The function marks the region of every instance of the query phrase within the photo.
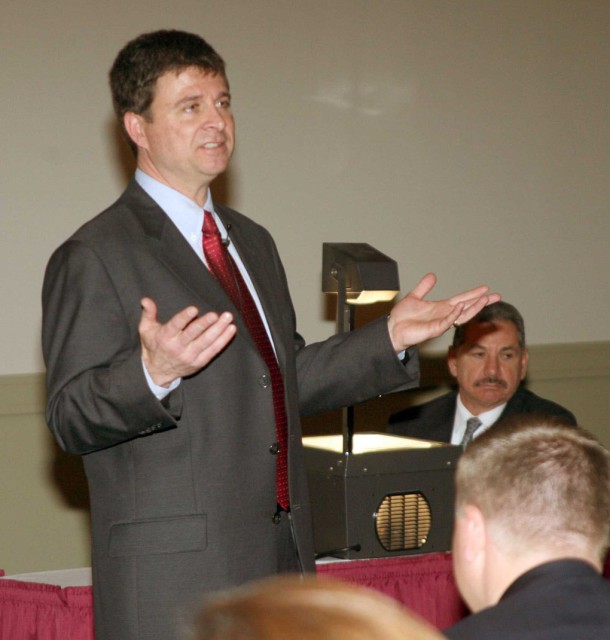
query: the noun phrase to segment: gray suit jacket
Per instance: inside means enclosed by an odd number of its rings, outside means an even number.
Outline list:
[[[134,181],[117,202],[80,229],[51,256],[43,288],[43,350],[47,367],[47,422],[63,449],[83,455],[91,502],[96,640],[170,640],[176,633],[176,611],[192,603],[201,592],[229,586],[283,570],[278,529],[271,519],[275,511],[275,459],[269,447],[276,440],[273,404],[266,366],[236,310],[163,211]],[[306,347],[297,332],[285,274],[273,240],[265,229],[235,211],[217,206],[218,213],[231,227],[231,237],[257,289],[270,327],[284,379],[288,420],[291,522],[302,569],[312,571],[314,557],[308,495],[298,414],[321,412],[358,402],[395,388],[418,384],[418,364],[415,352],[405,367],[394,354],[384,319],[370,324],[361,330]],[[189,304],[203,312],[231,309],[239,332],[227,349],[199,373],[188,378],[161,403],[149,390],[143,373],[138,333],[142,296],[149,296],[157,302],[161,323]]]
[[[428,439],[443,442],[450,442],[454,423],[457,399],[457,391],[452,391],[426,403],[408,408],[392,414],[389,419],[388,432],[404,436]],[[558,404],[540,397],[523,387],[519,387],[507,404],[499,419],[525,413],[537,413],[559,417],[572,424],[576,425],[576,420],[573,414]]]

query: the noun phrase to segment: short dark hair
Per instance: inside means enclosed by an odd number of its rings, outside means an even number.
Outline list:
[[[456,350],[464,344],[465,340],[467,327],[473,324],[486,323],[490,323],[496,320],[503,320],[512,322],[517,330],[519,345],[524,350],[526,346],[524,321],[520,312],[512,305],[503,301],[499,301],[485,307],[475,316],[469,321],[456,327],[453,338],[452,349]]]
[[[149,118],[149,110],[153,100],[156,82],[160,76],[169,71],[179,72],[189,67],[197,67],[213,75],[219,74],[226,79],[225,64],[222,58],[204,39],[197,35],[177,30],[161,30],[140,35],[127,43],[118,54],[109,73],[109,77],[114,109],[122,132],[134,153],[137,149],[124,128],[123,120],[125,113],[132,112]]]

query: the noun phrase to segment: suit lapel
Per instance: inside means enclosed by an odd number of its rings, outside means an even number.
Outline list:
[[[222,287],[211,274],[170,219],[156,203],[139,186],[136,182],[132,180],[125,193],[125,202],[144,230],[149,249],[156,259],[161,263],[186,287],[196,296],[192,303],[199,307],[201,312],[214,311],[219,312],[227,310],[233,313],[239,336],[243,338],[255,349],[257,349],[241,316]]]
[[[520,385],[513,395],[508,401],[506,406],[498,419],[499,420],[506,417],[509,417],[516,414],[523,413],[524,407],[524,393],[523,389]]]
[[[277,287],[278,281],[277,274],[269,264],[273,257],[264,255],[264,247],[254,241],[239,222],[224,207],[217,207],[222,218],[231,224],[231,241],[234,245],[251,279],[263,309],[271,335],[281,370],[286,356],[285,348],[286,340],[279,332],[282,315],[286,313],[286,301],[278,296]]]
[[[437,427],[443,440],[449,443],[451,442],[457,407],[457,399],[458,395],[457,391],[452,391],[443,398],[440,414],[438,417]]]

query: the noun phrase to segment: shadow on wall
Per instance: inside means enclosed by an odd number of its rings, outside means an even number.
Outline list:
[[[49,473],[52,483],[57,489],[65,504],[72,509],[89,511],[89,498],[87,482],[83,464],[82,457],[64,452],[55,441],[53,437],[49,432],[49,447],[51,454]]]

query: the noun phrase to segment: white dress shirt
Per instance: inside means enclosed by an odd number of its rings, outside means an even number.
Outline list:
[[[451,444],[460,445],[464,436],[466,429],[466,424],[468,419],[475,416],[469,412],[462,402],[458,392],[457,403],[452,434],[451,440]],[[479,436],[497,421],[506,406],[506,403],[480,414],[476,416],[480,420],[482,424],[473,434],[473,439]]]

